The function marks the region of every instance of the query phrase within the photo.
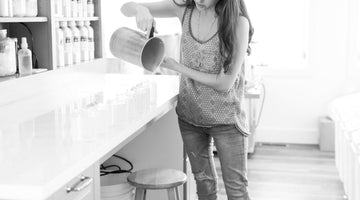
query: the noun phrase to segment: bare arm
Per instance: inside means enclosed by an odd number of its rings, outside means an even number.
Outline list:
[[[185,66],[180,64],[173,60],[168,58],[164,59],[162,66],[176,71],[192,79],[201,83],[209,86],[217,90],[224,91],[228,91],[233,85],[236,79],[238,74],[241,70],[242,65],[243,65],[248,45],[249,23],[245,17],[240,17],[239,22],[237,26],[237,34],[238,38],[237,43],[235,47],[235,54],[233,58],[234,60],[232,65],[230,69],[225,74],[223,70],[218,74],[210,74],[191,69]]]
[[[121,9],[122,12],[125,16],[130,17],[136,16],[137,12],[142,11],[143,7],[147,8],[154,18],[155,17],[161,17],[165,18],[170,17],[176,17],[181,18],[182,16],[182,8],[175,4],[173,0],[163,0],[163,1],[147,3],[141,3],[129,2],[124,4]],[[175,0],[175,2],[179,1],[180,0]]]
[[[177,17],[181,19],[184,7],[181,7],[175,4],[175,2],[180,0],[167,0],[162,1],[149,3],[140,3],[130,2],[126,3],[122,6],[121,11],[125,16],[130,17],[136,17],[137,26],[142,30],[148,33],[150,32],[152,26],[156,26],[154,19],[154,17],[162,17],[164,18]]]

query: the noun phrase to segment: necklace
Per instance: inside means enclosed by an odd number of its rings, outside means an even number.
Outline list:
[[[217,18],[217,16],[215,16],[213,21],[207,33],[203,38],[203,39],[200,38],[200,18],[201,16],[199,11],[198,14],[198,25],[197,29],[198,27],[197,33],[198,35],[198,39],[202,40],[208,39],[207,38],[211,31],[214,25]]]

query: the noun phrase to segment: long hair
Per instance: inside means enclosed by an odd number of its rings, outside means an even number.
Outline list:
[[[249,25],[249,38],[248,43],[247,54],[250,55],[251,51],[250,44],[254,30],[249,16],[247,10],[244,0],[219,0],[215,6],[215,11],[218,16],[218,35],[220,42],[220,52],[224,59],[224,63],[223,67],[225,72],[227,72],[233,61],[233,58],[235,54],[235,45],[237,40],[236,31],[236,27],[238,23],[239,16],[243,16],[248,19]],[[195,6],[194,0],[184,0],[186,6],[191,7]]]

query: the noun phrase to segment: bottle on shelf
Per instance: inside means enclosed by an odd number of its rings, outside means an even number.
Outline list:
[[[28,17],[36,17],[38,14],[38,0],[25,0],[26,2],[26,12],[25,16]]]
[[[64,17],[71,17],[71,1],[69,0],[62,0],[62,12]]]
[[[82,0],[82,7],[83,11],[82,9],[82,15],[83,17],[87,17],[87,0]]]
[[[9,0],[0,0],[0,17],[9,17]]]
[[[14,40],[7,37],[7,30],[5,29],[1,29],[0,32],[0,76],[5,76],[12,75],[16,73],[16,51],[15,42]]]
[[[13,15],[15,17],[24,17],[26,14],[26,1],[24,0],[14,0],[12,1]]]
[[[80,31],[76,26],[75,22],[74,21],[70,21],[69,20],[68,25],[72,32],[72,50],[73,60],[73,64],[77,64],[80,63],[81,59],[80,58],[81,51],[80,53]]]
[[[54,4],[55,8],[55,17],[63,17],[63,8],[62,4],[63,0],[55,0]]]
[[[64,38],[64,62],[65,66],[71,65],[73,64],[72,55],[72,31],[68,28],[67,23],[66,21],[61,21],[60,24],[60,26],[63,32]]]
[[[94,1],[92,0],[87,0],[87,17],[93,17],[94,15]]]
[[[65,66],[64,61],[64,35],[62,29],[60,27],[60,22],[56,22],[56,56],[56,65],[58,68],[63,67]]]
[[[18,52],[18,57],[19,71],[20,75],[31,75],[32,73],[32,53],[30,49],[28,49],[28,46],[26,37],[22,37],[21,40],[21,48]]]
[[[88,29],[84,26],[84,22],[82,21],[77,21],[77,26],[80,31],[80,41],[81,57],[81,61],[88,61],[89,59],[88,41]]]
[[[74,17],[78,17],[78,5],[77,0],[71,0],[71,16]]]
[[[95,54],[94,56],[95,52],[95,48],[94,35],[94,31],[92,27],[91,26],[90,21],[86,21],[85,24],[85,26],[88,30],[88,48],[89,56],[89,60],[94,60]]]
[[[8,15],[9,17],[13,17],[14,16],[13,13],[13,0],[8,0]]]
[[[82,1],[84,0],[77,0],[78,7],[77,5],[78,11],[78,17],[83,17],[83,5]]]

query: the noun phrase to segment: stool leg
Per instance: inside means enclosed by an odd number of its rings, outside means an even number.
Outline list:
[[[175,188],[176,192],[176,196],[177,200],[180,200],[180,197],[178,187]]]
[[[146,190],[141,188],[136,188],[135,196],[135,200],[145,200],[146,198]]]
[[[176,193],[175,195],[176,192],[174,187],[172,188],[167,189],[168,196],[168,200],[176,200],[176,195],[175,197]]]

